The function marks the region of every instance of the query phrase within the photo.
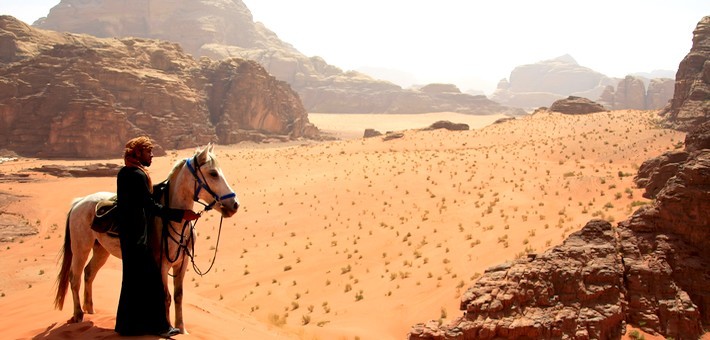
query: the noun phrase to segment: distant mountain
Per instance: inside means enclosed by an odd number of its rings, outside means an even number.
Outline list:
[[[510,79],[501,80],[491,99],[505,105],[523,108],[528,110],[543,106],[547,107],[557,100],[571,96],[582,97],[601,102],[610,109],[661,109],[673,95],[671,78],[648,78],[637,76],[629,76],[624,79],[612,78],[586,67],[579,65],[573,57],[567,54],[556,58],[519,66],[513,69],[510,75]],[[666,75],[671,71],[653,71],[652,75]]]
[[[391,82],[404,88],[409,88],[418,83],[417,79],[415,75],[406,71],[388,68],[380,67],[360,67],[355,70],[357,71],[366,74],[375,78],[385,80]]]
[[[482,96],[472,96],[460,93],[454,96],[426,93],[414,90],[406,90],[388,81],[377,80],[361,72],[350,71],[346,72],[328,63],[320,57],[307,57],[287,43],[282,41],[270,30],[261,23],[254,22],[251,12],[241,0],[196,0],[188,1],[154,0],[63,0],[52,8],[48,16],[33,23],[37,27],[53,30],[88,34],[100,37],[140,37],[172,41],[180,44],[186,52],[198,57],[205,56],[218,60],[234,57],[255,60],[265,67],[267,71],[278,79],[288,82],[299,95],[307,112],[355,113],[385,112],[390,113],[410,113],[448,111],[472,114],[493,114],[498,113],[521,114],[523,110],[504,107]]]

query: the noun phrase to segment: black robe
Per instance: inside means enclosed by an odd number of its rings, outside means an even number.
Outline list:
[[[184,210],[167,208],[155,202],[152,197],[147,176],[143,171],[135,167],[127,167],[120,169],[117,178],[118,218],[123,270],[121,290],[116,319],[115,331],[122,335],[134,335],[159,334],[168,330],[170,326],[165,307],[165,294],[159,267],[150,247],[149,236],[152,232],[154,216],[159,216],[174,221],[181,221]]]

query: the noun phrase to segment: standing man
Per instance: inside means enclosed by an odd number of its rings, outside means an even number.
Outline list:
[[[115,331],[122,335],[158,335],[166,338],[180,333],[179,329],[172,327],[167,319],[166,298],[161,276],[160,268],[149,245],[148,236],[153,225],[152,221],[155,216],[178,222],[182,220],[195,220],[200,216],[191,210],[173,209],[160,205],[152,199],[152,182],[147,169],[151,164],[153,143],[148,137],[138,137],[128,141],[125,147],[124,156],[125,165],[117,174],[117,201],[119,230],[123,269],[121,290],[116,319]]]

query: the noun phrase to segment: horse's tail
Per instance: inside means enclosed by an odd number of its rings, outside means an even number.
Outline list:
[[[54,302],[56,309],[62,310],[66,294],[68,289],[72,258],[70,230],[70,220],[71,214],[78,200],[72,203],[72,207],[67,215],[66,223],[64,244],[60,251],[59,256],[62,260],[61,268],[56,281],[57,291]]]

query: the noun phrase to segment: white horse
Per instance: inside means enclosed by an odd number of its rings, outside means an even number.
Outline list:
[[[73,316],[68,322],[72,323],[83,321],[84,311],[93,315],[92,283],[98,271],[106,262],[110,254],[121,259],[120,239],[91,230],[97,202],[113,197],[115,193],[105,192],[98,192],[81,198],[75,199],[67,217],[64,245],[60,255],[63,259],[61,269],[57,279],[57,293],[55,299],[55,307],[61,311],[68,286],[70,285],[73,299]],[[178,209],[192,209],[194,201],[204,205],[206,210],[213,207],[224,217],[230,217],[237,212],[239,205],[236,195],[227,182],[212,151],[214,146],[210,144],[205,148],[196,152],[194,156],[177,162],[168,176],[169,190],[167,206]],[[167,222],[168,230],[163,234],[163,222],[156,217],[150,240],[154,255],[161,268],[162,279],[166,295],[166,309],[168,320],[171,300],[168,284],[168,271],[172,268],[175,306],[175,327],[186,333],[182,312],[183,280],[195,240],[193,230],[186,224],[175,222]],[[84,269],[84,303],[82,311],[79,294],[82,268]],[[88,265],[84,266],[93,248],[93,255]]]

